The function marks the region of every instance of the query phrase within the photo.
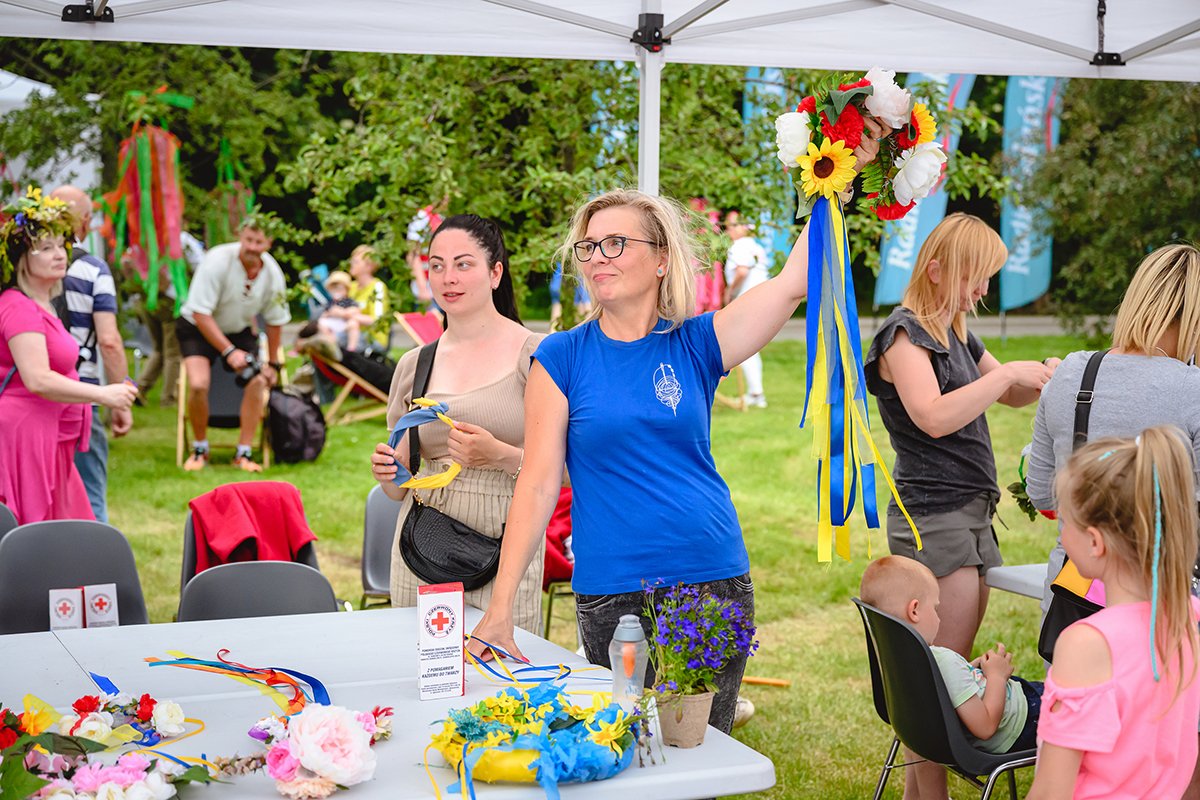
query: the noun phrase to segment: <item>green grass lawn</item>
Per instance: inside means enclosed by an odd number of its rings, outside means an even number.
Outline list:
[[[815,541],[815,464],[808,454],[812,435],[797,428],[803,401],[804,346],[796,342],[779,342],[765,349],[765,379],[770,408],[739,412],[717,405],[713,418],[713,448],[718,468],[729,484],[743,526],[756,586],[760,649],[748,668],[748,674],[791,680],[790,688],[744,687],[758,713],[736,736],[773,759],[778,785],[760,798],[859,798],[870,795],[892,736],[872,708],[861,624],[851,603],[869,555],[886,555],[885,534],[867,531],[859,515],[853,528],[853,561],[817,564]],[[111,443],[109,500],[111,520],[132,542],[152,622],[170,622],[178,602],[182,533],[188,500],[218,485],[251,477],[227,465],[233,450],[215,450],[212,466],[197,474],[175,468],[176,411],[157,407],[157,389],[146,408],[137,408],[134,432]],[[325,450],[316,463],[273,466],[262,478],[290,481],[300,489],[310,524],[319,537],[319,560],[338,597],[356,602],[361,593],[359,574],[363,504],[373,483],[367,459],[376,442],[387,438],[383,420],[329,429]],[[1036,601],[997,591],[977,641],[983,649],[999,640],[1014,651],[1016,674],[1040,680],[1042,667],[1035,650],[1038,613]],[[1007,563],[1043,562],[1053,542],[1054,528],[1048,521],[1030,522],[1007,497],[1000,504],[996,526]],[[996,408],[988,414],[1002,487],[1015,479],[1020,450],[1031,436],[1033,409]],[[1038,359],[1079,349],[1082,342],[1066,337],[1031,337],[986,343],[1000,360]],[[567,603],[557,606],[553,639],[574,650],[574,628]],[[891,464],[887,437],[872,408],[877,443]],[[213,431],[209,437],[215,446],[236,441],[235,431]],[[963,782],[951,779],[951,797],[977,796]],[[901,781],[894,776],[887,796],[899,797]],[[881,480],[880,508],[887,506],[886,486]]]

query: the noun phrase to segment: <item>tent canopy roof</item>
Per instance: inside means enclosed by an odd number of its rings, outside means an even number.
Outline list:
[[[1051,75],[1071,77],[1193,81],[1200,79],[1200,11],[1193,0],[1114,0],[1107,5],[1102,27],[1097,20],[1097,4],[1088,0],[683,0],[239,0],[114,0],[104,3],[116,18],[113,23],[62,22],[63,0],[0,0],[0,30],[8,36],[456,55],[619,60],[633,58],[636,46],[629,42],[646,4],[662,10],[667,62],[862,70],[875,64],[900,71]],[[1102,28],[1105,52],[1121,55],[1124,65],[1093,66]]]

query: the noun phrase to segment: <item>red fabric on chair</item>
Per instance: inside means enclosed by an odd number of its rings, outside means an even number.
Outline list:
[[[190,501],[196,548],[196,573],[217,565],[239,561],[267,560],[292,561],[302,546],[317,539],[305,519],[300,493],[293,484],[276,481],[252,481],[223,485]]]
[[[560,496],[546,530],[546,549],[543,579],[543,591],[547,591],[550,584],[554,582],[570,581],[573,573],[573,563],[567,558],[565,541],[572,533],[570,514],[572,495],[572,490],[568,487],[563,487],[560,492]]]

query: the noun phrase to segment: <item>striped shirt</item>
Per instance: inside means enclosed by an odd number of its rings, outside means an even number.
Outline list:
[[[98,350],[94,322],[94,312],[118,313],[114,281],[110,268],[103,260],[86,252],[74,259],[64,279],[63,286],[68,312],[68,329],[80,346],[80,364],[78,368],[81,381],[93,384],[100,384],[100,372],[98,360]]]

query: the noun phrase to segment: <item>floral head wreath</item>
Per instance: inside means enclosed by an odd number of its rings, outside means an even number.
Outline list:
[[[243,218],[239,226],[239,232],[248,228],[257,230],[272,239],[279,238],[280,234],[284,232],[284,226],[282,222],[273,212],[264,210],[256,205],[251,208]]]
[[[27,189],[26,195],[15,202],[0,209],[0,285],[8,284],[15,270],[15,261],[36,241],[44,237],[63,237],[69,244],[73,237],[74,222],[66,202],[53,197],[43,196],[41,189],[31,185]]]

